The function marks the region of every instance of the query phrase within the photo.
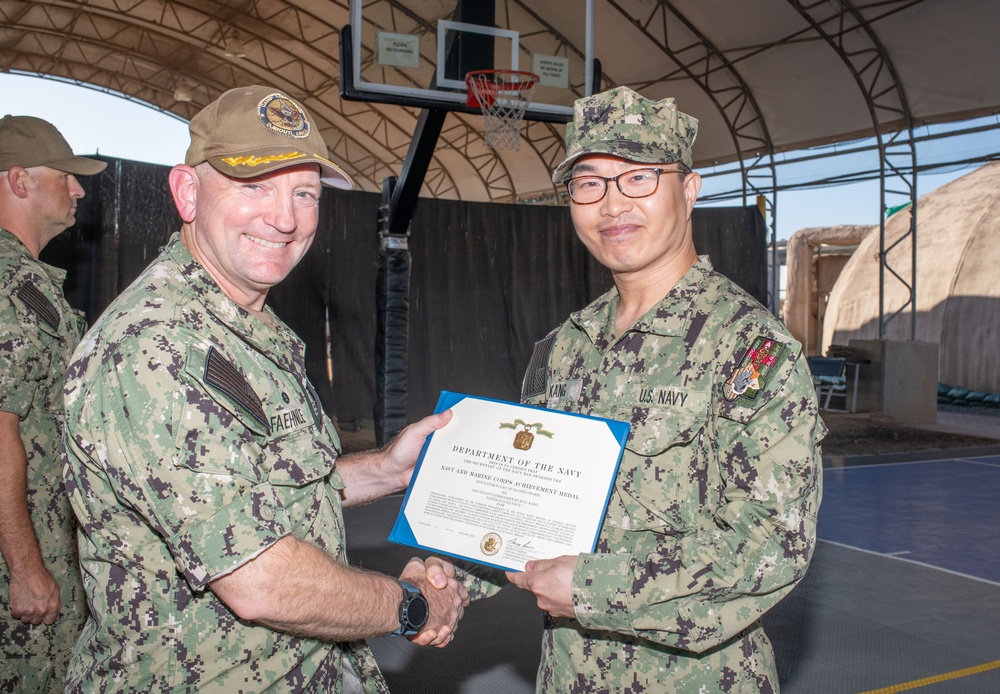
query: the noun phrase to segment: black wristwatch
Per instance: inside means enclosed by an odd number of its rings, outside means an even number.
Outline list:
[[[403,593],[398,611],[400,627],[390,635],[396,636],[401,635],[412,635],[418,633],[427,621],[429,614],[429,607],[426,599],[417,587],[407,581],[398,581]]]

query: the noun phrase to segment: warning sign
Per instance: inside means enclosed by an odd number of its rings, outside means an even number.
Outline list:
[[[381,65],[398,67],[419,68],[419,37],[415,35],[410,35],[387,32],[378,32],[377,38],[378,46],[378,60]]]
[[[539,76],[539,85],[567,89],[569,88],[569,62],[567,58],[535,54],[533,58],[533,72]]]

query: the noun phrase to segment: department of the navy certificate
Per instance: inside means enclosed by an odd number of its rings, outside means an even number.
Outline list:
[[[507,570],[523,570],[526,561],[593,551],[601,527],[629,431],[627,423],[443,391],[435,411],[453,410],[451,422],[426,441],[389,540]]]

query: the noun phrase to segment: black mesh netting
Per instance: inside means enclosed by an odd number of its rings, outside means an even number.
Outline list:
[[[593,261],[576,238],[565,207],[475,203],[421,199],[411,222],[408,351],[402,362],[390,354],[384,367],[388,375],[406,373],[407,417],[411,421],[431,411],[442,389],[504,399],[516,399],[534,342],[611,285],[610,273]],[[269,304],[306,341],[308,371],[329,413],[343,423],[373,419],[376,397],[375,341],[378,310],[376,292],[379,247],[376,224],[379,194],[326,190],[321,205],[321,220],[315,243],[300,265],[269,294]],[[86,311],[91,322],[151,260],[179,223],[167,186],[168,167],[105,158],[110,164],[102,175],[81,179],[88,196],[80,204],[77,224],[48,245],[42,258],[68,270],[67,295],[73,305]],[[696,209],[695,238],[699,253],[710,255],[715,266],[763,302],[766,297],[766,229],[756,207]],[[389,258],[385,268],[390,283],[404,260]],[[384,326],[391,332],[401,322],[390,319]],[[383,386],[391,396],[395,383]]]

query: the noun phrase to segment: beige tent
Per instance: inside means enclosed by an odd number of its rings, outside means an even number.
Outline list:
[[[940,363],[939,382],[973,389],[1000,393],[1000,242],[1000,162],[991,163],[918,199],[918,208],[915,340],[938,343]],[[829,344],[847,345],[851,339],[877,339],[879,316],[879,234],[873,232],[860,245],[840,275],[830,295],[823,328],[824,351]],[[906,239],[889,252],[889,265],[907,281],[911,278],[911,241]],[[885,313],[887,317],[904,305],[908,295],[905,287],[887,272],[885,284]],[[910,311],[909,307],[886,325],[885,339],[910,340]],[[905,234],[910,222],[910,210],[902,210],[889,219],[886,226],[886,247]]]
[[[837,226],[826,228],[807,228],[797,231],[788,239],[786,249],[786,290],[783,309],[784,322],[793,336],[802,343],[804,352],[809,355],[823,354],[824,350],[821,341],[827,310],[827,301],[839,276],[861,241],[878,227],[866,226]]]

